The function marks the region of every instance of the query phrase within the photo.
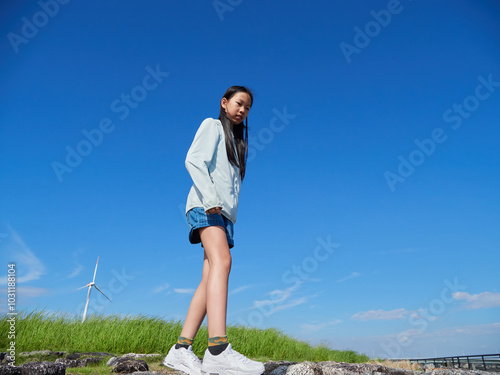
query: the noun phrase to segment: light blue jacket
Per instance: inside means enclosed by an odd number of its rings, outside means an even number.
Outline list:
[[[197,132],[186,156],[185,165],[193,181],[187,200],[186,212],[195,207],[201,207],[206,211],[215,207],[222,207],[221,213],[235,224],[238,207],[238,200],[241,186],[240,169],[230,163],[227,156],[224,131],[219,119],[207,118],[202,123]]]

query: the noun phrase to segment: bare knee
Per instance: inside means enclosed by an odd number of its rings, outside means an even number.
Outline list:
[[[232,262],[232,258],[230,252],[225,253],[227,254],[217,254],[216,256],[212,257],[210,265],[211,270],[217,270],[221,272],[229,274],[231,269]]]

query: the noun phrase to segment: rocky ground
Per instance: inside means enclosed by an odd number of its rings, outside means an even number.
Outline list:
[[[21,357],[28,362],[20,366],[9,366],[7,353],[0,353],[0,375],[66,375],[66,369],[72,369],[80,367],[86,367],[90,364],[96,365],[100,363],[109,367],[109,372],[122,375],[128,374],[141,375],[160,375],[165,374],[186,375],[182,372],[169,369],[161,364],[165,355],[157,354],[128,354],[120,356],[116,356],[110,353],[74,353],[42,351],[19,353],[17,357]],[[315,363],[311,362],[279,362],[271,361],[265,363],[265,375],[422,375],[424,372],[429,375],[491,375],[490,372],[474,370],[428,368],[417,371],[389,367],[376,364],[353,364],[328,361]],[[67,373],[76,373],[71,370]]]

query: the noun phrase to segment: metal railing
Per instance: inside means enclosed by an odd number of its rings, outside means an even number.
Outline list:
[[[500,354],[488,354],[486,355],[467,355],[459,356],[439,357],[431,358],[409,359],[410,363],[416,363],[425,365],[432,364],[436,367],[466,368],[469,369],[478,369],[490,371],[500,371]]]

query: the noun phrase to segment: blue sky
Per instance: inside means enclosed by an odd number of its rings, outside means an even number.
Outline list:
[[[234,83],[249,86],[256,96],[249,116],[250,158],[241,193],[229,290],[228,323],[274,328],[314,344],[323,343],[335,349],[351,349],[376,357],[413,357],[500,352],[499,228],[500,58],[500,7],[493,1],[410,1],[334,2],[244,1],[67,1],[44,0],[2,3],[1,8],[0,219],[2,300],[0,312],[5,313],[8,263],[17,264],[17,310],[43,309],[81,315],[86,293],[74,290],[90,281],[99,255],[96,283],[114,302],[93,293],[89,313],[147,315],[182,320],[201,275],[202,248],[189,242],[183,209],[191,183],[183,162],[198,126],[207,117],[217,117],[220,97]]]

